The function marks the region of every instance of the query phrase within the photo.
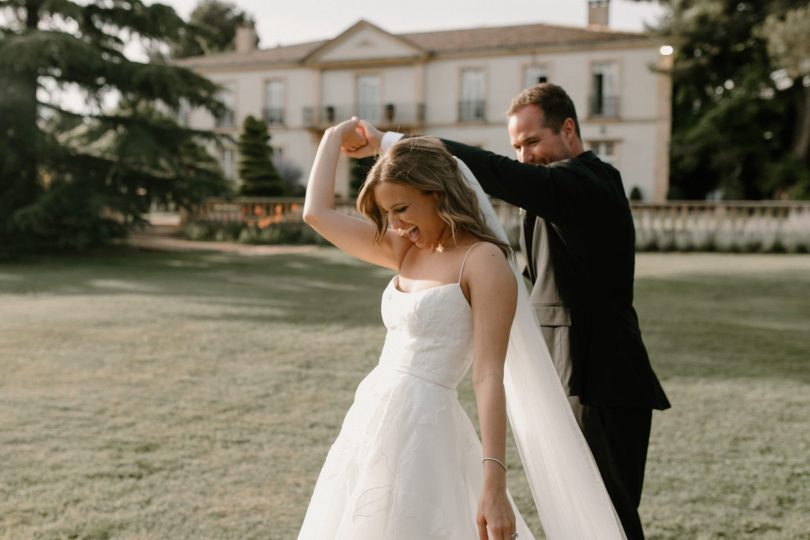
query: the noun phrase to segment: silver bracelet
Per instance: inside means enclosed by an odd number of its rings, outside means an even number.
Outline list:
[[[503,469],[504,471],[508,471],[506,466],[500,459],[492,457],[484,457],[482,460],[482,464],[487,461],[491,461],[495,462],[500,465]]]

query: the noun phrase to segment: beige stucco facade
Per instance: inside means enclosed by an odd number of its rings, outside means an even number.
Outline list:
[[[477,29],[469,29],[469,35],[454,31],[406,35],[395,35],[362,20],[333,39],[311,44],[249,52],[191,60],[187,65],[232,90],[233,123],[216,129],[235,135],[246,115],[261,117],[268,104],[266,89],[269,81],[280,81],[283,121],[270,124],[273,147],[279,149],[284,159],[297,163],[306,181],[324,127],[353,115],[370,116],[380,127],[449,138],[511,156],[504,112],[511,98],[524,89],[528,69],[567,89],[577,107],[584,143],[612,162],[622,173],[627,191],[637,186],[646,201],[664,201],[668,187],[668,153],[670,122],[670,79],[651,68],[666,67],[667,57],[659,55],[659,44],[641,35],[542,26],[566,35],[576,30],[578,38],[549,43],[503,45],[491,34],[499,29],[486,29],[492,46],[475,46]],[[216,120],[201,111],[192,111],[188,122],[194,127],[213,128]],[[337,193],[349,194],[348,161],[344,159],[338,170]]]

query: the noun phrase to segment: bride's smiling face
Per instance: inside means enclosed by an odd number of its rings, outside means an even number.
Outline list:
[[[447,225],[439,216],[437,211],[440,196],[438,192],[426,193],[406,185],[392,182],[380,182],[374,189],[375,198],[381,210],[387,215],[389,226],[392,230],[401,236],[409,238],[417,247],[421,248],[438,246],[447,230]]]

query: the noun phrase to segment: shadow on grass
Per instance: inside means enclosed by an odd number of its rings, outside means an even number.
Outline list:
[[[219,317],[231,321],[283,322],[309,324],[338,323],[348,325],[379,324],[379,304],[381,292],[391,275],[388,271],[351,259],[332,249],[322,249],[309,254],[293,254],[281,256],[246,256],[205,252],[161,253],[122,248],[101,253],[76,257],[45,257],[0,265],[0,294],[65,296],[122,295],[171,297],[235,308],[236,312]]]

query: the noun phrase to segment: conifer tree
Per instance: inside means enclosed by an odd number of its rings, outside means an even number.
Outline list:
[[[0,257],[27,249],[86,248],[125,234],[133,226],[139,224],[153,201],[171,201],[183,207],[228,189],[217,164],[203,148],[216,139],[212,134],[180,126],[174,116],[183,106],[203,108],[220,115],[224,108],[217,98],[218,86],[182,67],[159,62],[146,63],[130,60],[123,52],[128,41],[139,40],[147,47],[167,46],[182,33],[195,31],[169,7],[161,4],[147,5],[139,0],[104,0],[87,3],[69,0],[0,0]],[[69,110],[61,96],[64,89],[71,89],[85,102]],[[113,106],[107,104],[110,97],[118,98]]]
[[[268,144],[271,137],[268,131],[266,123],[251,116],[247,116],[244,121],[238,144],[240,157],[239,168],[239,175],[242,181],[239,193],[249,196],[280,196],[285,194],[284,183],[277,171],[272,160],[272,149]]]

